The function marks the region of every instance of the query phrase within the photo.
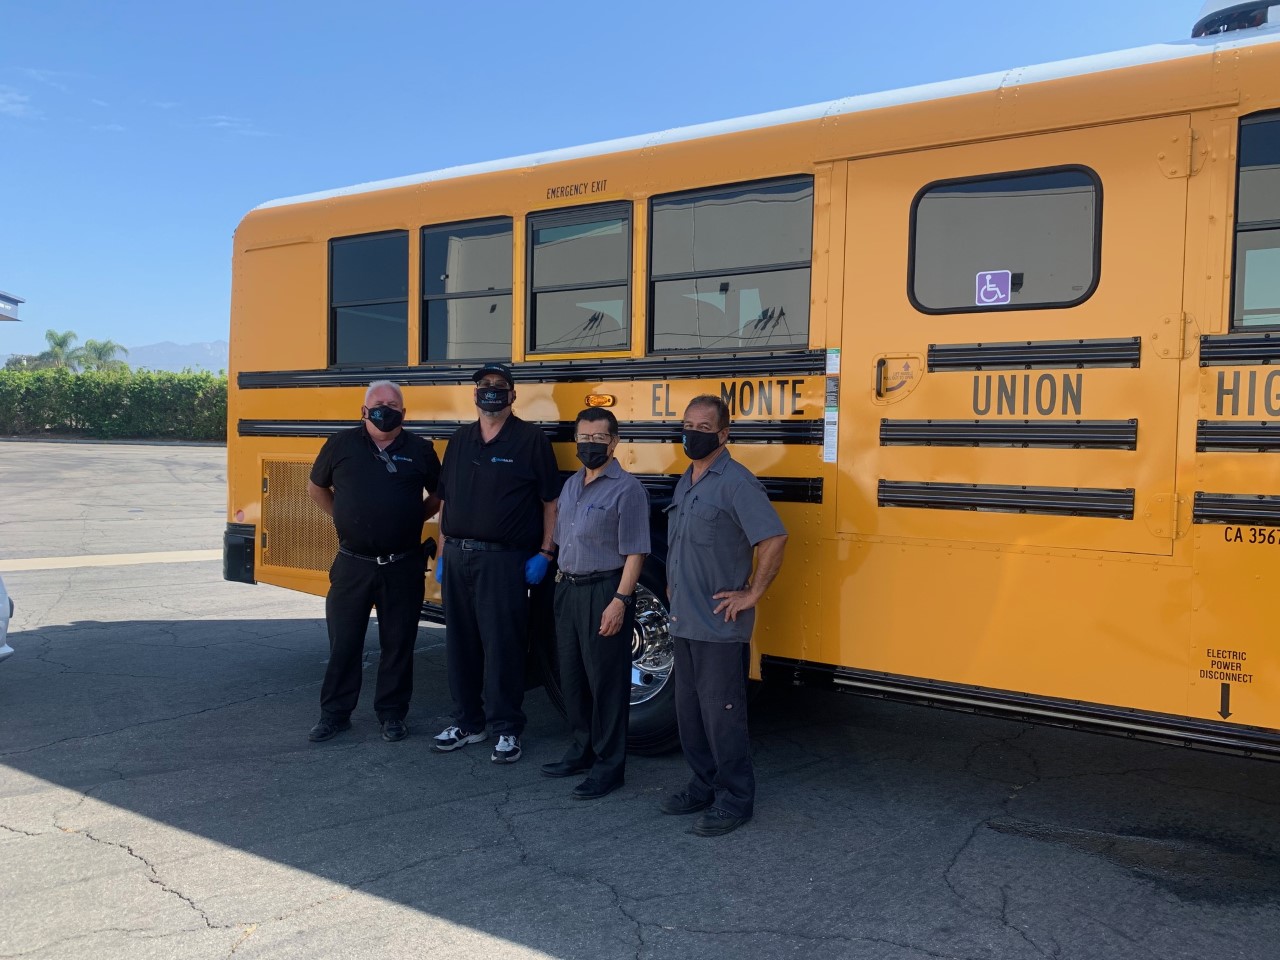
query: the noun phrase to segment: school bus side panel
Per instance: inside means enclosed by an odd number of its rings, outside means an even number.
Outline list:
[[[1178,116],[850,163],[844,339],[841,362],[837,563],[843,579],[824,632],[824,661],[885,673],[1178,714],[1186,713],[1189,568],[1175,556],[1178,504],[1175,488],[1187,171],[1162,168],[1160,155],[1190,137],[1189,118]],[[1066,166],[1092,171],[1101,183],[1102,226],[1096,290],[1080,304],[1062,308],[925,314],[910,303],[906,290],[913,200],[928,183]],[[886,440],[904,425],[928,435],[941,424],[962,432],[962,444]],[[989,350],[1019,349],[1029,345],[1025,365],[983,366]],[[1130,438],[1093,447],[1084,433],[1099,430]],[[917,484],[924,502],[894,500],[891,490]],[[1011,443],[987,442],[992,424],[1013,430]],[[969,366],[940,362],[962,348],[975,358]],[[1087,498],[1096,493],[1111,504],[1090,515]],[[1023,500],[1026,490],[1056,502],[1047,508]],[[885,380],[885,357],[906,383]],[[1067,360],[1044,362],[1042,344]],[[1020,271],[1017,262],[985,265]],[[1061,439],[1044,442],[1046,425]]]
[[[1231,333],[1232,251],[1234,238],[1239,120],[1234,112],[1221,112],[1196,121],[1203,140],[1204,169],[1192,182],[1192,199],[1202,213],[1189,222],[1189,246],[1204,247],[1203,270],[1187,269],[1188,312],[1205,341],[1197,344],[1197,360],[1184,392],[1187,457],[1182,485],[1194,499],[1195,520],[1188,538],[1194,545],[1192,621],[1188,668],[1190,713],[1203,718],[1273,728],[1280,727],[1280,644],[1277,640],[1277,576],[1280,572],[1280,524],[1272,498],[1280,497],[1280,465],[1275,444],[1267,439],[1268,431],[1280,429],[1280,373],[1274,353],[1248,364],[1220,358],[1218,349],[1240,339],[1266,339],[1244,328]],[[1273,71],[1255,78],[1263,83],[1249,100],[1251,112],[1280,105]]]

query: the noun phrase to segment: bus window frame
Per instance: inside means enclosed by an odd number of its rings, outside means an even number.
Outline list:
[[[517,266],[515,260],[515,217],[508,215],[498,215],[487,217],[423,224],[418,227],[419,253],[418,275],[419,279],[419,327],[417,349],[417,366],[453,365],[475,361],[498,360],[510,362],[515,351],[514,337],[515,323],[514,285],[517,277]],[[424,294],[426,273],[426,252],[425,231],[464,226],[474,227],[507,222],[511,239],[511,254],[512,286],[504,289],[495,289],[457,294]],[[510,331],[513,336],[508,354],[452,360],[430,360],[425,355],[428,315],[427,302],[483,298],[487,296],[492,297],[506,296],[511,298],[511,316]]]
[[[914,195],[909,212],[909,223],[906,278],[906,295],[913,308],[924,315],[935,316],[990,314],[1036,310],[1058,310],[1076,308],[1091,299],[1099,287],[1102,276],[1104,189],[1102,177],[1086,164],[1072,163],[961,177],[944,178],[927,183]],[[945,308],[928,307],[920,302],[915,294],[917,225],[919,204],[928,193],[938,188],[955,184],[968,184],[1067,172],[1081,172],[1093,182],[1095,198],[1093,233],[1093,275],[1091,284],[1074,300],[1048,303],[1018,304]]]
[[[410,230],[391,229],[327,238],[327,327],[328,331],[327,360],[328,369],[377,369],[408,364],[410,354],[408,341],[412,282]],[[340,306],[333,299],[334,286],[333,256],[335,244],[359,241],[382,237],[391,237],[404,235],[406,244],[405,267],[405,297],[343,302]],[[405,303],[405,332],[404,357],[401,361],[353,362],[338,362],[337,357],[337,308],[344,307],[399,303]]]
[[[550,358],[565,355],[630,355],[632,348],[633,306],[634,206],[630,201],[620,200],[528,212],[525,216],[524,330],[523,349],[525,358],[537,357]],[[534,233],[537,229],[575,225],[609,219],[624,219],[625,255],[623,278],[619,281],[585,282],[569,284],[556,284],[540,287],[535,284],[534,265],[535,244]],[[605,347],[555,348],[535,348],[534,343],[537,333],[536,296],[540,293],[571,292],[576,289],[595,289],[603,286],[622,286],[626,317],[622,325],[625,336],[624,344]]]
[[[645,340],[646,356],[681,356],[750,353],[765,354],[809,349],[813,335],[813,260],[816,241],[813,232],[816,221],[817,179],[812,173],[796,173],[783,176],[724,183],[654,195],[647,198],[646,296],[645,303]],[[811,190],[810,260],[745,267],[718,269],[714,271],[653,275],[654,204],[658,201],[696,197],[761,185],[779,186],[789,183],[806,183]],[[658,349],[654,346],[655,324],[655,287],[658,282],[708,277],[777,272],[803,268],[809,270],[809,313],[804,344],[755,346],[701,347]]]
[[[1242,299],[1244,290],[1238,286],[1244,278],[1239,265],[1240,234],[1280,228],[1280,220],[1251,221],[1245,230],[1241,230],[1240,197],[1241,175],[1244,169],[1240,161],[1240,149],[1245,126],[1269,122],[1280,124],[1280,110],[1268,110],[1240,116],[1236,124],[1236,168],[1234,173],[1233,222],[1230,236],[1231,284],[1227,292],[1229,312],[1228,334],[1246,335],[1259,332],[1272,332],[1280,330],[1280,323],[1241,325],[1241,319],[1238,315],[1237,305]]]

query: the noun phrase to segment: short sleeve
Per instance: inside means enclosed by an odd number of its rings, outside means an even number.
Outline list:
[[[337,437],[335,434],[327,439],[321,449],[313,465],[310,476],[311,482],[317,486],[324,488],[332,487],[334,464],[334,455]]]
[[[438,491],[441,480],[441,463],[433,444],[430,440],[423,438],[424,448],[423,454],[425,466],[425,472],[424,485],[428,492],[434,494]]]
[[[553,535],[553,542],[558,545],[562,545],[567,535],[567,526],[570,521],[572,510],[572,504],[566,503],[565,499],[575,478],[571,477],[564,485],[558,498],[557,515]]]
[[[742,477],[735,490],[731,502],[731,508],[744,534],[753,546],[767,539],[787,533],[763,486],[756,477],[747,474]]]
[[[618,550],[621,555],[646,554],[651,553],[651,543],[649,517],[650,510],[648,493],[639,481],[631,477],[618,501],[619,526],[618,531]]]
[[[558,500],[563,484],[551,445],[542,431],[536,427],[532,427],[536,432],[534,439],[534,466],[540,498],[544,503]]]
[[[446,502],[450,499],[449,490],[452,478],[455,471],[452,459],[458,454],[454,453],[460,448],[466,427],[462,427],[455,432],[446,445],[445,454],[438,477],[435,493],[441,500]]]

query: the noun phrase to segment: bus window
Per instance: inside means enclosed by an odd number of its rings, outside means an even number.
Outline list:
[[[474,359],[510,359],[511,349],[513,251],[511,218],[427,227],[422,230],[422,261],[423,319],[420,349],[420,362]]]
[[[1274,114],[1242,121],[1240,134],[1233,325],[1236,329],[1280,326],[1280,117]]]
[[[330,365],[404,364],[407,360],[408,233],[396,232],[330,240]]]
[[[528,351],[550,353],[627,349],[629,345],[630,311],[629,276],[631,206],[625,203],[583,207],[537,214],[529,216],[529,268]]]
[[[928,186],[918,194],[913,207],[911,258],[908,289],[913,305],[924,313],[960,313],[1000,309],[1070,307],[1085,301],[1097,286],[1101,230],[1101,185],[1095,173],[1078,167],[941,182]]]
[[[658,198],[652,200],[651,262],[651,347],[654,352],[669,351],[802,347],[808,345],[813,206],[812,178],[743,185]]]

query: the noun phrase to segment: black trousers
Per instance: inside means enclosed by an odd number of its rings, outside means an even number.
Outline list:
[[[494,735],[521,735],[526,719],[522,709],[528,629],[528,589],[524,577],[524,565],[529,555],[522,551],[472,551],[448,543],[442,590],[446,624],[446,652],[448,683],[454,703],[454,722],[468,733],[483,730],[487,720]]]
[[[590,767],[590,777],[606,784],[620,783],[624,780],[626,744],[630,699],[631,645],[635,609],[628,605],[618,632],[606,638],[598,633],[603,611],[612,600],[620,581],[621,572],[594,583],[575,585],[564,579],[556,585],[555,614],[560,679],[572,738],[563,760],[570,764]]]
[[[752,816],[755,787],[747,720],[746,693],[750,659],[750,644],[739,642],[708,642],[676,637],[674,670],[677,719],[682,750],[693,774],[687,789],[692,797],[699,799],[713,798],[713,806],[733,816]]]
[[[364,643],[372,608],[377,606],[380,652],[374,706],[378,720],[404,719],[408,711],[413,685],[413,656],[424,593],[424,563],[420,551],[413,551],[407,557],[386,566],[338,553],[330,570],[330,586],[325,605],[330,644],[330,657],[321,690],[321,714],[332,719],[346,719],[356,707],[361,687]]]

